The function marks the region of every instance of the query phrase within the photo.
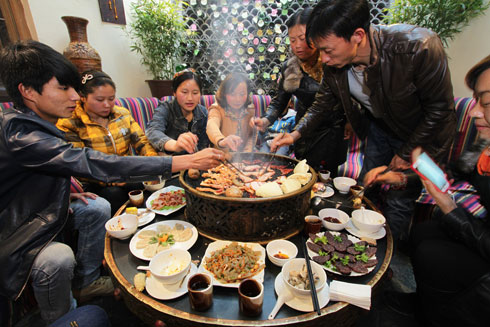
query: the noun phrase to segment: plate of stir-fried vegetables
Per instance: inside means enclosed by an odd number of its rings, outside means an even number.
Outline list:
[[[242,279],[251,278],[263,283],[264,279],[265,257],[265,250],[259,243],[245,243],[226,241],[216,241],[209,244],[200,267],[198,271],[209,273],[213,278],[213,285],[228,287],[238,287]]]

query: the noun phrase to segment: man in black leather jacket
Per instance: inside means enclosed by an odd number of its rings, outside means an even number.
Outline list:
[[[172,172],[189,168],[206,169],[216,166],[224,154],[217,149],[206,149],[195,154],[177,157],[128,157],[112,156],[87,148],[74,148],[64,140],[64,134],[54,126],[58,118],[71,116],[79,97],[77,93],[80,77],[75,67],[65,57],[46,45],[35,41],[28,41],[14,44],[4,49],[0,57],[0,75],[9,95],[13,100],[16,107],[0,112],[0,295],[15,299],[19,297],[31,277],[34,291],[42,316],[48,323],[55,320],[69,309],[69,305],[60,309],[60,303],[72,303],[70,280],[73,274],[72,253],[64,249],[58,253],[56,238],[69,219],[70,176],[90,177],[106,182],[121,182],[130,180],[136,177],[161,175],[165,178],[170,178]],[[64,273],[57,273],[52,276],[42,276],[32,270],[47,266],[58,267]],[[42,262],[36,259],[47,257],[45,252],[50,252],[50,262]]]
[[[456,117],[454,111],[454,102],[447,58],[440,40],[436,34],[424,28],[407,25],[376,26],[370,24],[369,6],[366,0],[323,0],[315,7],[307,26],[307,36],[319,51],[324,65],[324,73],[322,82],[313,104],[293,132],[272,145],[290,144],[322,123],[332,124],[328,119],[344,112],[355,133],[362,139],[367,139],[363,168],[363,173],[381,165],[389,165],[391,169],[403,171],[410,168],[410,153],[417,146],[422,146],[435,160],[442,161],[446,157],[456,131]],[[388,192],[384,212],[396,239],[407,233],[414,202],[420,191],[420,184],[414,188]]]

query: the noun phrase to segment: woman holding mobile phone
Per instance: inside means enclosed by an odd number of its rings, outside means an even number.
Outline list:
[[[386,304],[399,313],[415,313],[415,317],[430,326],[482,326],[488,324],[486,311],[490,306],[490,223],[488,213],[490,209],[490,57],[489,55],[468,71],[465,81],[467,85],[473,92],[476,103],[470,114],[475,120],[475,124],[479,132],[479,139],[475,145],[475,151],[462,156],[461,161],[469,174],[469,181],[475,186],[481,202],[487,211],[487,219],[482,219],[475,217],[457,205],[449,194],[442,192],[429,180],[422,179],[423,184],[436,202],[442,214],[439,218],[423,222],[414,227],[411,234],[411,259],[417,287],[417,293],[386,293]]]

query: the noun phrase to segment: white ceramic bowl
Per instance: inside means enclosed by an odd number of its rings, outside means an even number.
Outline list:
[[[150,261],[149,268],[152,275],[163,284],[174,284],[182,280],[190,269],[191,259],[190,253],[186,250],[174,248],[176,249],[170,248],[172,249],[165,250],[155,255]]]
[[[153,182],[143,182],[144,187],[147,191],[154,192],[161,189],[165,186],[165,180],[161,180],[160,183],[153,184]]]
[[[355,185],[357,184],[356,180],[348,177],[334,177],[333,182],[335,187],[339,192],[343,194],[347,194],[349,191],[351,186]]]
[[[281,240],[274,240],[268,243],[266,247],[267,256],[272,263],[278,266],[283,266],[287,261],[296,257],[298,252],[298,250],[295,244],[289,241],[280,239]],[[274,257],[274,255],[280,253],[286,254],[289,258],[285,259]]]
[[[133,214],[122,214],[122,215],[114,217],[108,220],[105,225],[106,230],[108,234],[112,237],[120,239],[125,239],[129,238],[133,234],[134,234],[138,226],[138,217]]]
[[[341,210],[333,208],[324,208],[326,209],[321,209],[318,214],[322,222],[323,226],[327,229],[335,231],[339,231],[345,228],[348,223],[350,218],[348,214]],[[323,219],[328,217],[333,217],[338,219],[342,223],[336,223],[325,221],[327,220]]]
[[[386,221],[385,217],[381,214],[377,212],[372,210],[364,209],[364,218],[363,215],[362,209],[352,211],[352,220],[354,225],[362,232],[370,234],[378,232],[381,228],[381,227],[385,225]]]
[[[289,275],[290,271],[300,271],[306,263],[304,258],[296,258],[290,260],[286,262],[282,268],[282,275],[284,282],[286,286],[295,296],[302,297],[310,297],[310,290],[303,290],[291,285],[289,282]],[[311,267],[313,274],[319,277],[319,280],[315,284],[317,293],[321,291],[325,287],[327,279],[326,274],[322,266],[311,260],[310,261]]]

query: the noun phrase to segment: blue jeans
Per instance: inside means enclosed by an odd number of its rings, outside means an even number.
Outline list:
[[[73,211],[71,217],[72,219],[73,229],[78,230],[78,240],[76,258],[77,264],[75,268],[73,283],[72,284],[73,288],[82,288],[87,286],[100,277],[100,267],[103,259],[104,253],[105,223],[111,218],[111,206],[109,202],[100,196],[94,200],[88,199],[88,205],[79,200],[71,202],[70,207]]]
[[[73,310],[68,313],[64,315],[49,326],[50,327],[70,327],[74,326],[83,327],[106,327],[110,326],[110,322],[108,317],[105,311],[101,308],[95,305],[86,305]]]
[[[68,245],[57,242],[52,242],[45,247],[35,259],[31,275],[34,293],[39,306],[42,318],[48,323],[55,321],[70,310],[76,308],[76,303],[71,293],[71,288],[83,288],[100,277],[100,267],[103,258],[105,229],[104,224],[110,217],[110,205],[104,198],[98,197],[94,200],[88,199],[88,206],[80,200],[73,201],[69,207],[74,211],[71,215],[71,226],[79,231],[76,260],[72,250]]]
[[[278,155],[289,156],[290,152],[290,146],[284,146],[279,148],[278,147],[276,154]],[[265,140],[264,140],[261,146],[259,151],[265,153],[270,153],[270,147],[267,141]]]
[[[404,189],[396,189],[390,188],[386,195],[382,209],[383,214],[386,218],[392,232],[394,240],[402,239],[407,240],[412,216],[416,200],[420,194],[421,188],[421,183]],[[385,165],[389,165],[396,152],[405,142],[382,129],[375,121],[371,121],[366,142],[363,166],[359,179],[362,180],[365,174],[370,170],[377,167]]]
[[[75,263],[75,258],[72,250],[68,245],[57,242],[51,242],[38,254],[34,262],[31,275],[34,294],[40,309],[41,316],[46,323],[51,323],[63,315],[71,309],[76,308],[76,303],[71,293],[71,285]]]

